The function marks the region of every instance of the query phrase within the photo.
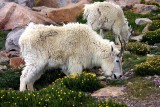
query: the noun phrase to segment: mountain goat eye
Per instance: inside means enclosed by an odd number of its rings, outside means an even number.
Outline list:
[[[119,60],[116,60],[116,62],[119,62]]]

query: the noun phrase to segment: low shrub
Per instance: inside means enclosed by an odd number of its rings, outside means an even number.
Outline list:
[[[141,76],[152,75],[160,75],[160,56],[156,56],[154,57],[148,58],[146,61],[140,64],[136,65],[136,74]]]
[[[160,29],[153,31],[149,31],[143,35],[142,40],[140,41],[145,42],[146,42],[151,45],[155,44],[156,43],[160,43],[160,38],[159,40],[160,36]]]
[[[150,49],[148,45],[138,42],[129,42],[126,46],[126,50],[130,51],[132,53],[139,55],[145,55],[150,53]]]
[[[93,91],[103,87],[100,83],[100,80],[97,79],[95,74],[88,73],[86,74],[87,73],[82,73],[81,76],[74,76],[72,75],[68,77],[70,78],[66,77],[64,78],[63,81],[64,84],[68,89],[78,91],[89,92],[93,92]],[[75,80],[76,78],[76,82]]]
[[[106,102],[98,99],[98,100],[91,97],[91,95],[86,93],[82,91],[75,91],[78,90],[71,87],[70,86],[72,85],[67,86],[69,82],[69,84],[74,84],[73,80],[74,81],[79,81],[81,82],[79,85],[81,86],[88,87],[89,91],[92,87],[96,87],[93,85],[97,85],[97,83],[93,84],[93,81],[97,80],[94,74],[90,74],[82,73],[82,75],[76,76],[65,77],[61,79],[58,79],[49,86],[48,87],[38,91],[30,92],[24,91],[26,92],[21,92],[13,90],[0,90],[0,106],[3,107],[58,107],[56,106],[61,107],[96,107],[126,107],[126,105],[113,102],[113,101]],[[87,82],[82,83],[82,82],[82,80],[87,81]],[[98,85],[96,89],[99,89],[97,88],[101,85]],[[91,82],[92,85],[91,86],[89,82]],[[68,79],[68,83],[66,83],[67,81]],[[83,84],[85,85],[80,85]]]
[[[148,28],[150,30],[148,31],[153,31],[159,29],[160,27],[160,21],[158,20],[153,20],[151,24],[150,24]]]

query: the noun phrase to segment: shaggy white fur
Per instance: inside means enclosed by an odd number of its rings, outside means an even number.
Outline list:
[[[76,74],[76,73],[80,74],[84,68],[87,68],[93,66],[97,66],[101,67],[104,72],[105,76],[111,76],[113,72],[115,60],[116,56],[120,53],[118,49],[115,47],[114,43],[109,41],[110,40],[105,40],[94,31],[87,25],[75,23],[68,24],[61,27],[53,26],[36,25],[32,23],[31,22],[19,39],[19,43],[21,51],[22,57],[24,58],[26,65],[25,63],[25,68],[23,69],[22,74],[20,78],[20,91],[22,91],[26,90],[26,85],[28,90],[33,90],[33,85],[36,80],[39,79],[45,69],[53,67],[57,67],[62,68],[64,73],[67,75],[72,74]],[[123,73],[120,70],[119,74],[116,75],[117,77]]]
[[[130,31],[132,30],[128,27],[128,22],[124,15],[122,8],[118,5],[115,4],[111,2],[96,2],[92,4],[86,4],[84,8],[84,12],[83,17],[85,19],[87,19],[87,24],[92,27],[93,30],[100,30],[100,34],[103,38],[103,30],[112,30],[112,31],[115,35],[115,42],[116,44],[120,44],[119,38],[122,42],[127,43],[129,38],[130,34],[131,35]]]

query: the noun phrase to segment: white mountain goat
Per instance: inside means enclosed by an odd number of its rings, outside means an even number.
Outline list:
[[[87,24],[92,27],[92,29],[96,31],[99,30],[100,30],[100,34],[103,38],[103,30],[112,30],[112,31],[115,35],[115,43],[118,44],[122,45],[122,40],[124,43],[124,47],[127,47],[125,46],[128,41],[129,37],[131,34],[131,30],[129,26],[128,27],[128,22],[124,15],[122,8],[120,6],[110,2],[96,2],[92,4],[86,4],[84,8],[84,11],[83,18],[87,20]]]
[[[26,85],[28,90],[33,90],[33,85],[36,80],[39,79],[45,69],[53,67],[55,68],[56,67],[61,68],[63,72],[67,75],[79,73],[77,74],[81,74],[83,69],[88,67],[97,66],[101,67],[103,71],[105,76],[109,76],[113,75],[115,78],[119,78],[121,75],[122,77],[121,57],[119,55],[121,54],[119,50],[115,47],[114,43],[109,41],[110,40],[105,40],[94,31],[87,25],[83,24],[73,23],[61,26],[62,27],[55,26],[49,25],[51,26],[37,25],[30,23],[29,25],[21,36],[19,40],[19,43],[22,56],[24,58],[25,62],[25,67],[22,72],[22,74],[20,78],[20,91],[22,91],[26,90]],[[116,68],[113,67],[117,67],[116,71],[112,71]]]

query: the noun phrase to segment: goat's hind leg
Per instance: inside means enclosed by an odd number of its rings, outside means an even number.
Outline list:
[[[27,65],[22,72],[22,74],[20,78],[20,91],[25,91],[26,89],[26,85],[27,87],[27,89],[33,91],[33,85],[36,80],[40,78],[40,77],[43,73],[43,69],[45,68],[45,65],[37,65],[31,64],[33,65]]]

